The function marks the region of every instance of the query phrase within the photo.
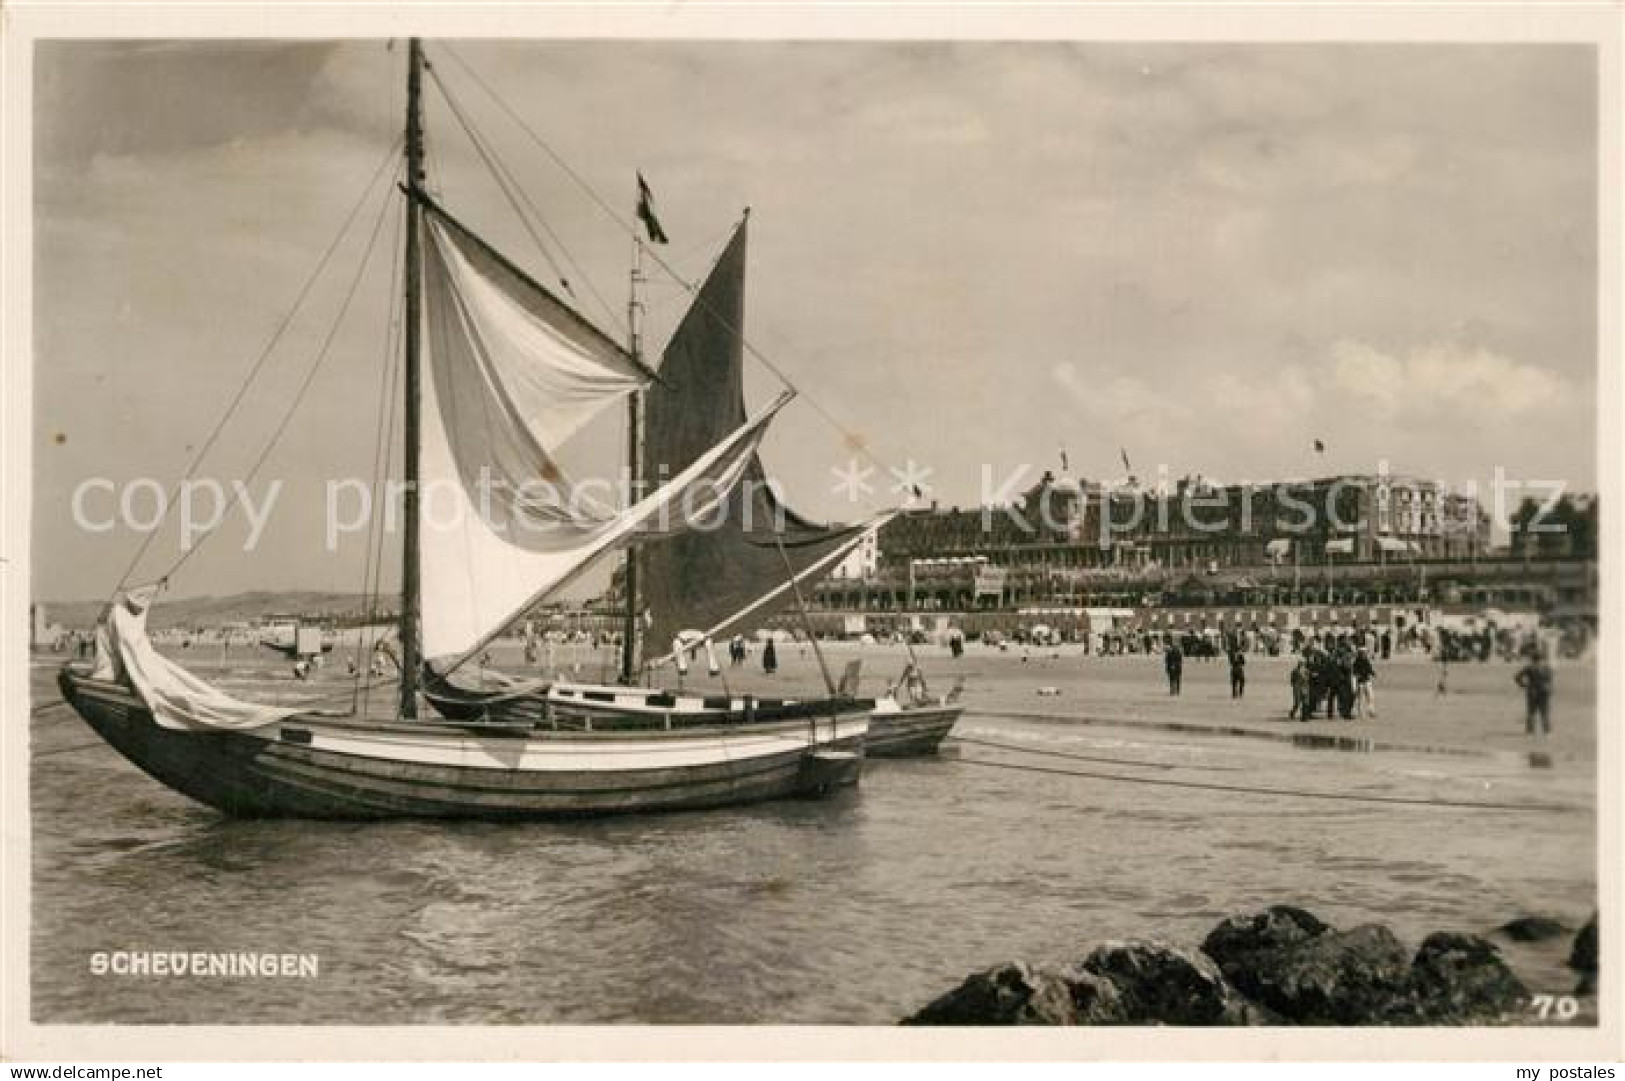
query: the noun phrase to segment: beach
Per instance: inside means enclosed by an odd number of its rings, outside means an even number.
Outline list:
[[[1099,941],[1137,936],[1196,942],[1221,918],[1278,903],[1298,904],[1343,927],[1380,920],[1411,944],[1437,929],[1484,934],[1521,915],[1549,916],[1577,929],[1596,907],[1596,688],[1590,661],[1558,664],[1551,738],[1539,743],[1524,734],[1522,698],[1505,661],[1452,665],[1443,695],[1437,665],[1411,655],[1378,665],[1376,719],[1289,721],[1286,659],[1250,656],[1246,697],[1233,701],[1224,662],[1187,659],[1181,696],[1169,697],[1158,656],[1086,657],[1074,647],[999,650],[973,642],[957,661],[937,646],[915,649],[935,693],[963,679],[967,711],[938,759],[868,762],[860,786],[829,799],[660,816],[532,824],[240,822],[227,820],[148,779],[101,744],[68,709],[53,709],[55,655],[36,656],[33,672],[33,1013],[37,1021],[187,1022],[666,1022],[893,1023],[977,969],[1014,959],[1061,961]],[[294,681],[287,660],[260,646],[165,649],[207,679],[263,700],[345,702],[352,690],[341,645],[312,683]],[[94,953],[133,949],[291,952],[319,957],[318,975],[297,980],[110,977],[91,972]],[[693,690],[812,695],[823,685],[811,644],[781,643],[777,674],[763,674],[757,645],[746,664],[709,678],[702,659],[684,682]],[[1537,944],[1495,940],[1533,993],[1568,994],[1567,938]],[[831,672],[862,659],[861,694],[878,694],[908,659],[902,646],[824,645]],[[591,680],[610,665],[609,652],[558,646],[552,666]],[[494,650],[495,666],[526,673],[515,643]],[[373,689],[371,708],[388,705],[388,688]]]

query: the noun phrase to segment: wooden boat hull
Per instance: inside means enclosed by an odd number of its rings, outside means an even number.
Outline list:
[[[942,742],[962,714],[965,706],[956,704],[934,706],[923,706],[894,711],[876,711],[870,715],[870,724],[865,743],[866,757],[911,757],[937,754]]]
[[[59,680],[64,697],[109,744],[149,775],[178,792],[232,816],[343,819],[428,818],[526,819],[699,809],[823,793],[856,781],[869,722],[867,712],[745,725],[698,726],[674,731],[543,731],[531,727],[406,720],[377,724],[312,713],[249,731],[184,731],[161,727],[139,697],[120,684],[97,681],[64,668]]]
[[[864,712],[875,706],[873,699],[841,698],[788,699],[743,695],[711,695],[654,688],[561,681],[508,691],[463,688],[432,678],[424,685],[425,698],[448,720],[532,725],[556,729],[656,728],[671,729],[697,725],[755,723],[772,720],[826,719],[833,713]]]

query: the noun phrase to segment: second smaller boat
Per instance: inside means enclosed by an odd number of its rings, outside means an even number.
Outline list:
[[[963,690],[963,679],[959,680],[947,694],[939,697],[932,696],[917,661],[910,661],[897,681],[874,703],[864,750],[868,757],[883,758],[917,757],[935,754],[964,711],[964,705],[958,702]]]

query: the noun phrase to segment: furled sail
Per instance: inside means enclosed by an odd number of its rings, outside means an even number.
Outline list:
[[[97,630],[96,678],[124,683],[138,694],[160,727],[181,730],[242,730],[259,728],[302,711],[298,708],[272,707],[240,700],[214,687],[158,653],[146,633],[146,619],[158,587],[150,586],[122,593],[110,607]]]
[[[525,609],[563,588],[604,553],[652,533],[677,531],[701,516],[714,516],[719,502],[746,473],[769,420],[789,400],[787,395],[758,415],[727,428],[664,487],[619,512],[566,477],[553,455],[560,443],[599,410],[643,384],[646,375],[625,352],[430,203],[424,254],[425,330],[431,369],[423,384],[420,477],[421,604],[423,655],[439,667],[459,662],[488,642]]]
[[[799,581],[828,568],[875,523],[846,526],[819,525],[796,514],[779,498],[758,458],[751,459],[745,479],[729,497],[717,528],[699,529],[641,549],[645,601],[649,616],[646,656],[664,655],[681,630],[696,629],[719,635],[730,633],[748,617],[760,618],[789,600],[791,569]],[[742,221],[664,351],[659,383],[646,389],[644,476],[656,480],[683,468],[744,419],[743,358],[744,281],[747,227]]]

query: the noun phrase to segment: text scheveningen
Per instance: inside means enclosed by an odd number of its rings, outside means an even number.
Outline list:
[[[130,977],[247,978],[277,978],[316,979],[319,974],[319,955],[306,953],[170,951],[97,951],[90,955],[89,967],[92,975]]]

